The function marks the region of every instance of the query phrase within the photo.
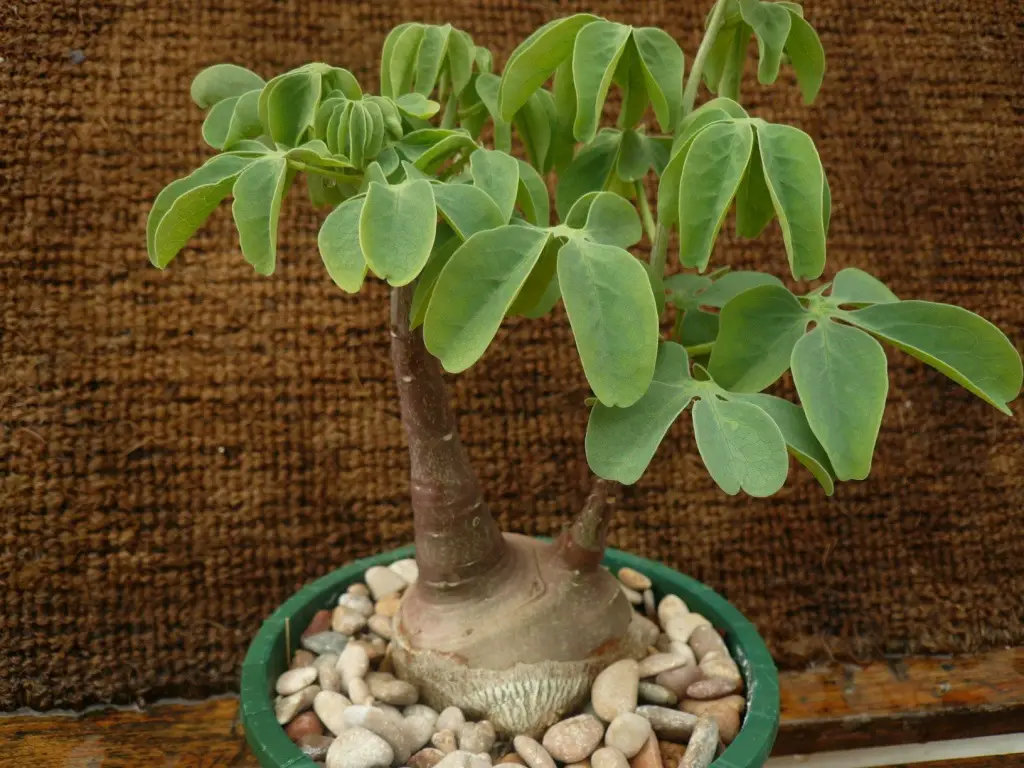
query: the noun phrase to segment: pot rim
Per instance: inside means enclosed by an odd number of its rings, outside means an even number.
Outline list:
[[[310,583],[289,598],[264,622],[250,646],[242,665],[239,715],[250,747],[263,768],[317,768],[315,763],[299,750],[276,720],[271,692],[278,675],[289,667],[291,651],[299,647],[298,639],[316,611],[335,604],[341,593],[371,566],[382,565],[413,556],[415,547],[409,546],[357,560]],[[648,576],[658,594],[678,594],[692,610],[707,617],[716,628],[725,630],[725,641],[743,673],[746,685],[747,710],[738,736],[712,764],[712,768],[758,768],[766,763],[777,734],[780,716],[780,703],[777,671],[768,649],[753,624],[725,599],[709,587],[660,563],[620,550],[607,548],[603,563],[614,570],[629,566]]]

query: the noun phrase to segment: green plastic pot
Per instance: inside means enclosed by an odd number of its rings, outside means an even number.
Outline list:
[[[414,547],[410,546],[354,562],[306,586],[282,605],[263,624],[248,651],[242,669],[240,714],[248,743],[263,768],[316,768],[316,764],[300,752],[277,722],[273,710],[273,691],[277,677],[289,666],[288,648],[297,649],[300,635],[318,610],[334,606],[348,585],[359,580],[368,568],[412,556]],[[675,594],[682,598],[693,611],[703,614],[725,633],[725,640],[745,677],[747,696],[747,712],[739,735],[713,764],[713,768],[760,768],[766,762],[777,734],[780,710],[777,670],[765,645],[754,626],[734,607],[710,588],[661,564],[610,548],[603,562],[614,571],[629,565],[652,579],[656,595]]]

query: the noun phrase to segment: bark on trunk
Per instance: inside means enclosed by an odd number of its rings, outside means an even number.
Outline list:
[[[592,570],[600,564],[605,550],[607,530],[613,514],[618,492],[621,487],[618,483],[595,477],[588,497],[582,510],[556,542],[556,556],[561,558],[570,569],[582,571]]]
[[[420,575],[424,587],[448,592],[501,566],[506,556],[505,542],[484,501],[477,479],[461,442],[437,360],[426,350],[420,330],[410,330],[409,319],[413,286],[403,286],[392,290],[391,317],[391,353],[403,423],[408,439],[410,459],[410,490]]]

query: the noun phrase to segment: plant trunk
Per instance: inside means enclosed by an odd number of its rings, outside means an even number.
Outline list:
[[[518,535],[502,535],[485,505],[478,482],[460,440],[437,361],[425,348],[420,331],[408,328],[412,287],[401,287],[392,291],[392,356],[404,425],[410,449],[411,490],[419,580],[407,591],[394,621],[393,656],[398,674],[418,685],[425,700],[436,708],[457,705],[471,718],[491,720],[503,734],[538,734],[584,700],[598,671],[624,656],[639,657],[656,638],[658,628],[635,614],[613,576],[599,566],[616,486],[597,479],[580,516],[553,545]]]

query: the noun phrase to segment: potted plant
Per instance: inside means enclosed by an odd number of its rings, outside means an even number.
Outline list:
[[[878,280],[852,267],[812,286],[823,275],[831,206],[828,181],[809,135],[750,115],[739,102],[750,39],[757,40],[759,83],[774,83],[783,64],[791,65],[806,102],[814,101],[826,68],[820,41],[795,2],[717,0],[707,17],[705,35],[689,67],[677,42],[657,28],[637,28],[585,14],[554,20],[529,35],[497,73],[488,50],[451,25],[402,24],[383,43],[379,94],[367,94],[347,69],[312,63],[269,80],[229,63],[207,68],[193,81],[192,98],[207,112],[202,136],[219,154],[157,195],[146,226],[149,259],[163,269],[229,193],[244,257],[261,274],[273,273],[281,202],[301,171],[312,203],[330,210],[318,235],[320,253],[332,281],[356,294],[369,273],[391,285],[391,356],[410,456],[415,547],[351,565],[298,592],[264,625],[243,666],[242,712],[249,740],[264,765],[300,765],[323,759],[334,768],[407,765],[464,768],[499,758],[536,767],[589,760],[596,767],[660,765],[656,740],[689,742],[682,764],[706,766],[723,747],[732,765],[761,765],[770,750],[778,722],[777,677],[764,645],[748,622],[712,591],[660,565],[604,548],[617,487],[638,481],[672,423],[689,407],[698,450],[713,480],[728,494],[772,495],[785,483],[792,454],[831,495],[837,481],[866,479],[889,385],[882,340],[925,361],[1005,413],[1021,389],[1022,363],[1012,343],[992,324],[960,307],[898,298]],[[442,370],[458,374],[481,359],[506,316],[544,321],[562,301],[593,396],[585,449],[595,480],[583,510],[554,543],[501,533],[488,511],[445,393]],[[794,283],[768,273],[708,269],[718,232],[733,207],[738,234],[754,238],[777,218]],[[602,125],[603,107],[613,84],[622,95],[615,127]],[[767,393],[789,371],[801,404]],[[671,232],[679,232],[678,266],[668,261]],[[628,251],[647,235],[647,264]],[[695,108],[702,81],[715,97]],[[649,203],[647,183],[656,179],[656,203]],[[526,159],[511,153],[515,133]]]

